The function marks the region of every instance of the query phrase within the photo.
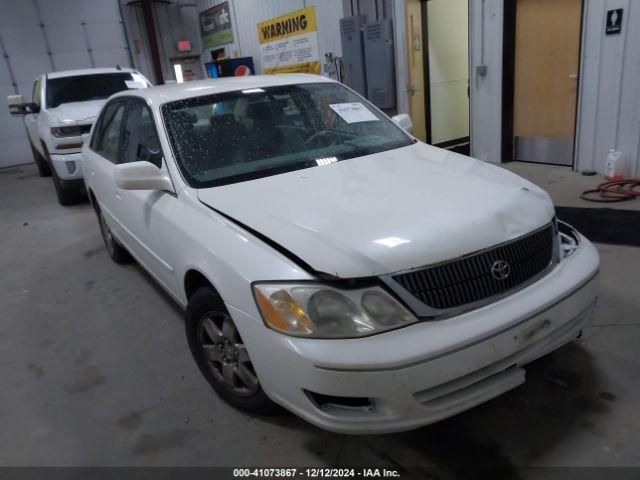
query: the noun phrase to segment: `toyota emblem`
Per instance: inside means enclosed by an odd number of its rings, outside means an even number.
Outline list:
[[[503,260],[497,260],[492,264],[491,271],[492,276],[497,280],[501,281],[507,279],[510,274],[511,267],[509,263]]]

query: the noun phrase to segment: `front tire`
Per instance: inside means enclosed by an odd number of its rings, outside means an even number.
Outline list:
[[[51,167],[51,174],[59,203],[63,206],[68,206],[80,203],[82,202],[84,197],[82,188],[74,187],[65,187],[62,183],[55,170],[55,168]]]
[[[96,213],[97,215],[101,233],[105,246],[109,255],[115,263],[122,264],[130,263],[129,262],[131,258],[127,250],[119,244],[113,235],[99,207],[96,204]]]
[[[39,175],[42,177],[47,177],[51,175],[51,169],[47,161],[34,147],[30,141],[30,145],[32,152],[33,157],[38,169]]]
[[[57,198],[61,206],[70,206],[82,202],[84,198],[84,190],[80,187],[72,187],[64,186],[55,169],[52,164],[50,157],[45,145],[43,144],[45,154],[42,158],[52,178],[56,192]],[[34,148],[34,155],[37,153]],[[40,164],[38,164],[38,168],[40,169]]]
[[[274,405],[264,392],[261,387],[245,346],[220,296],[211,287],[202,287],[193,294],[189,301],[186,312],[186,334],[192,354],[202,374],[221,398],[229,404],[239,409],[254,413],[266,413],[273,409]]]

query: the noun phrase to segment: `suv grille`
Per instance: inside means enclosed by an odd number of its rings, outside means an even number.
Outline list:
[[[542,229],[505,244],[452,261],[430,267],[393,276],[393,279],[423,303],[435,309],[444,310],[484,300],[515,288],[543,272],[552,263],[555,238],[553,224]]]

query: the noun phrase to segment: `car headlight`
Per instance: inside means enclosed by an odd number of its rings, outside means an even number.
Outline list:
[[[58,138],[69,137],[77,137],[82,135],[81,126],[75,125],[73,126],[68,126],[52,127],[51,130],[52,135]]]
[[[361,289],[340,289],[320,284],[310,284],[302,283],[296,284],[264,283],[253,286],[256,301],[263,319],[270,328],[289,335],[320,338],[352,338],[366,336],[401,327],[417,322],[415,316],[383,289],[379,287],[373,287]]]

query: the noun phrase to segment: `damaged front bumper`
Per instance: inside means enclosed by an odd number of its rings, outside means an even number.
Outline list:
[[[465,410],[497,396],[523,383],[525,379],[523,365],[556,349],[575,338],[588,323],[595,305],[599,259],[596,249],[588,240],[579,236],[579,246],[540,280],[490,305],[442,321],[423,322],[391,332],[361,339],[323,340],[290,337],[266,329],[259,320],[249,316],[245,341],[249,344],[253,363],[266,393],[274,400],[310,422],[328,430],[344,433],[379,433],[406,430],[429,424]],[[240,323],[248,315],[230,306],[231,315]]]

